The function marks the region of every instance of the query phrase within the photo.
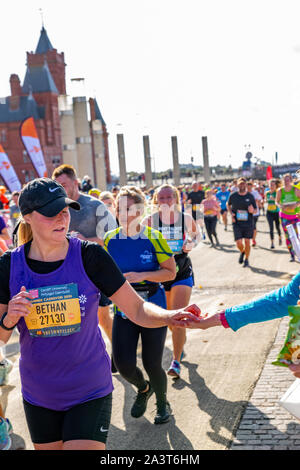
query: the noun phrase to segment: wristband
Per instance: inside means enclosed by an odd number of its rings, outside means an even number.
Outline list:
[[[3,322],[4,318],[6,317],[8,312],[5,312],[0,320],[0,327],[7,331],[12,331],[15,327],[17,325],[15,325],[12,327],[6,327]]]
[[[229,324],[228,323],[225,315],[225,311],[222,311],[220,314],[220,321],[223,327],[226,328],[230,328]]]

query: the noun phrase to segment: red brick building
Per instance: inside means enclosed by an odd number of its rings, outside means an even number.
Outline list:
[[[21,121],[33,115],[43,151],[45,160],[50,175],[54,168],[62,162],[62,147],[58,103],[58,96],[60,92],[65,92],[65,72],[64,55],[59,53],[53,48],[43,27],[35,53],[27,53],[27,68],[23,84],[21,85],[19,77],[13,73],[10,77],[11,96],[0,98],[0,142],[10,159],[22,184],[38,176],[35,170],[20,138],[19,132]],[[56,83],[53,77],[57,79]]]
[[[59,53],[52,45],[43,26],[35,52],[27,52],[27,68],[22,86],[18,75],[12,74],[10,78],[11,95],[0,99],[0,141],[12,164],[21,182],[24,183],[36,177],[37,174],[26,151],[20,138],[19,131],[22,121],[30,116],[34,118],[49,175],[51,175],[54,168],[63,162],[63,146],[59,107],[59,95],[66,95],[65,65],[64,53]],[[96,103],[96,110],[100,116],[96,117],[102,121],[106,168],[106,181],[110,184],[111,178],[110,171],[108,145],[108,135],[105,123]],[[95,182],[95,175],[90,175]]]

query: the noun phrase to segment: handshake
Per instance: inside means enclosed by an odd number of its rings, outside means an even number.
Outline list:
[[[223,326],[227,329],[229,326],[226,321],[224,313],[224,310],[210,316],[208,313],[202,313],[200,308],[197,305],[193,304],[187,307],[183,310],[175,311],[170,312],[170,326],[176,326],[183,327],[191,329],[207,329],[216,326]]]

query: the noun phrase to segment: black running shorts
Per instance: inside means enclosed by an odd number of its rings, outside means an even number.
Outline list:
[[[27,402],[23,399],[24,408],[27,422],[32,442],[36,444],[43,444],[61,441],[65,442],[72,440],[91,440],[106,443],[111,417],[112,401],[112,393],[104,397],[79,404],[66,411],[57,411],[32,405]]]
[[[233,226],[233,230],[235,242],[236,241],[240,239],[252,239],[253,237],[253,224],[249,225],[247,224],[243,225],[241,224],[235,223],[231,226]]]

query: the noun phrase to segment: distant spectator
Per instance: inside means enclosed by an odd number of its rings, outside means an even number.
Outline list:
[[[88,191],[88,195],[89,195],[96,198],[97,199],[101,198],[100,197],[101,192],[98,188],[94,188],[94,187]]]
[[[10,212],[10,216],[13,228],[15,228],[17,222],[20,215],[20,212],[18,204],[19,193],[18,191],[14,191],[12,194],[11,199],[9,205]]]
[[[83,177],[82,184],[82,192],[87,193],[93,188],[92,184],[91,183],[91,178],[87,175]]]

